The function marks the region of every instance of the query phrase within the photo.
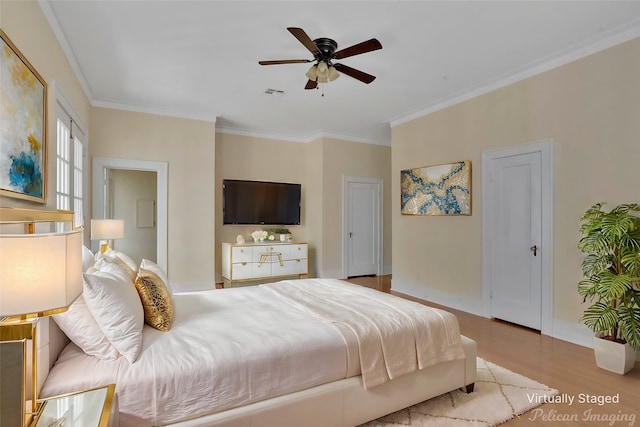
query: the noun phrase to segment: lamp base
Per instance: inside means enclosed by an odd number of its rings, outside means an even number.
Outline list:
[[[2,415],[2,425],[21,427],[29,424],[31,417],[26,417],[25,399],[26,381],[25,368],[27,355],[26,340],[22,340],[16,340],[0,342],[0,376],[3,380],[0,384],[0,412]]]
[[[0,343],[3,347],[3,357],[5,356],[4,351],[5,348],[9,351],[10,359],[15,359],[18,351],[17,348],[11,345],[13,343],[19,343],[23,348],[20,365],[5,376],[4,368],[5,364],[3,358],[0,366],[2,381],[2,385],[0,388],[0,398],[4,407],[5,378],[21,378],[22,387],[9,387],[10,394],[15,394],[15,388],[22,391],[17,395],[21,402],[19,406],[21,419],[24,427],[30,425],[33,418],[39,408],[37,401],[37,329],[36,329],[39,317],[15,316],[3,318],[0,322]],[[27,340],[31,340],[31,404],[27,406],[27,395],[26,391],[29,385],[27,380],[28,358]],[[5,413],[3,409],[3,427]],[[17,382],[14,379],[12,383]]]
[[[107,240],[101,240],[100,243],[100,253],[104,253],[110,249],[109,241]]]

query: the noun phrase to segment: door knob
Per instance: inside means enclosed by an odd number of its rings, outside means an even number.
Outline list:
[[[533,251],[534,256],[537,256],[537,251],[538,249],[536,245],[534,245],[530,247],[530,250]]]

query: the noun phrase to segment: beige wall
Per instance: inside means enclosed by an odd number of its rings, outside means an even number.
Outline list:
[[[392,133],[392,182],[393,200],[399,200],[399,176],[402,169],[471,159],[473,166],[473,215],[469,217],[402,217],[396,204],[392,210],[394,267],[393,288],[420,297],[482,313],[481,188],[481,151],[552,138],[554,142],[553,336],[588,345],[586,337],[592,335],[578,322],[584,307],[576,290],[580,275],[581,254],[577,249],[579,220],[584,211],[596,202],[607,201],[609,207],[626,202],[640,202],[638,171],[640,155],[640,38],[628,42],[536,76],[393,128]]]
[[[254,226],[222,225],[222,179],[239,179],[296,183],[302,184],[301,212],[301,225],[288,226],[296,242],[309,242],[308,233],[309,214],[306,201],[312,188],[309,184],[313,177],[306,173],[306,145],[300,143],[219,133],[216,136],[216,174],[215,188],[217,209],[215,213],[216,235],[216,250],[220,250],[222,242],[235,242],[237,234],[242,234],[247,241],[251,241],[250,233],[258,229],[273,227],[267,226]],[[220,257],[216,258],[217,276],[220,280]],[[315,272],[314,265],[310,265],[310,269]],[[312,218],[315,213],[311,212]]]
[[[214,242],[215,194],[215,123],[210,122],[93,107],[90,121],[91,156],[163,162],[168,162],[168,273],[175,291],[214,288],[214,270],[215,248]]]
[[[328,138],[323,138],[323,148],[323,224],[322,242],[323,252],[323,274],[328,277],[341,277],[343,260],[342,244],[343,240],[342,229],[343,207],[342,199],[343,195],[343,177],[348,176],[383,179],[383,233],[382,237],[384,249],[383,256],[383,265],[385,273],[391,273],[391,164],[390,160],[391,148],[386,146],[372,145],[350,142]]]
[[[55,209],[56,205],[55,191],[56,177],[56,153],[55,149],[56,127],[55,113],[56,107],[56,87],[72,105],[79,120],[88,126],[90,114],[90,104],[83,90],[54,35],[37,2],[24,0],[26,1],[0,1],[0,26],[11,41],[48,84],[48,99],[47,106],[48,124],[46,188],[47,205],[43,205],[0,196],[0,205],[5,206],[32,208]]]
[[[216,245],[218,249],[222,242],[235,242],[237,234],[242,234],[250,242],[249,234],[259,227],[222,225],[222,179],[243,179],[301,183],[302,187],[301,225],[289,227],[294,236],[294,240],[310,243],[310,275],[322,277],[342,277],[342,176],[376,177],[384,179],[385,246],[384,261],[390,272],[391,252],[390,202],[390,147],[344,141],[326,138],[320,138],[308,144],[261,138],[218,133],[216,137]],[[219,258],[216,271],[220,271]]]

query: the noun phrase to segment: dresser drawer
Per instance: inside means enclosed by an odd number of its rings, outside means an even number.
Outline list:
[[[228,279],[237,280],[241,280],[248,279],[253,277],[253,263],[243,262],[241,263],[233,263],[231,267],[231,277]]]
[[[240,247],[231,247],[231,262],[235,264],[235,263],[250,262],[252,261],[253,248],[248,246],[245,247],[244,246]]]
[[[252,263],[252,274],[254,278],[267,277],[272,276],[272,263],[268,261],[261,264],[259,263]]]
[[[304,258],[304,259],[308,258],[308,245],[304,244],[293,244],[290,248],[291,250],[290,259],[300,259]]]
[[[287,274],[297,275],[308,274],[308,269],[307,258],[304,259],[295,259],[289,260],[285,262],[286,268],[285,268],[288,272]]]

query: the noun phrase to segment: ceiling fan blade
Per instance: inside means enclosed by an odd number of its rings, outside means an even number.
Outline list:
[[[294,60],[273,60],[259,61],[260,66],[261,65],[272,65],[285,64],[304,63],[313,62],[313,60],[305,59],[296,59]]]
[[[335,69],[344,74],[368,84],[374,81],[376,77],[361,71],[345,65],[337,63],[338,64],[334,64]]]
[[[338,51],[333,54],[333,58],[340,59],[376,50],[382,49],[382,45],[376,38],[371,39]]]
[[[320,53],[319,49],[317,47],[313,41],[306,33],[302,28],[292,27],[288,27],[287,30],[303,44],[314,56]]]
[[[305,89],[313,89],[317,88],[317,82],[313,80],[308,80],[307,84],[305,85]]]

